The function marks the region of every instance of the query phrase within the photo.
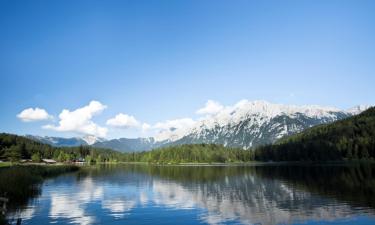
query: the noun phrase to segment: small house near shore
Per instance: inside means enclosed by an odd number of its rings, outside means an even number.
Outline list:
[[[53,164],[57,163],[55,160],[51,159],[42,159],[42,163],[43,162],[47,164]]]

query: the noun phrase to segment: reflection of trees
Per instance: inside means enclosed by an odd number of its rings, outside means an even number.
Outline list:
[[[370,208],[364,210],[373,212],[375,205],[375,166],[370,164],[356,164],[358,165],[314,166],[296,166],[283,165],[220,167],[180,167],[170,166],[148,167],[135,167],[137,171],[150,174],[153,178],[157,177],[174,182],[181,188],[170,188],[171,182],[166,186],[164,196],[168,198],[168,202],[176,202],[177,200],[167,196],[177,196],[185,193],[188,197],[179,196],[181,200],[194,199],[195,203],[203,208],[208,209],[208,213],[225,220],[237,218],[246,223],[255,222],[261,222],[265,224],[317,218],[327,219],[340,218],[357,213],[353,207]],[[158,182],[158,191],[162,190],[163,182]]]
[[[120,184],[132,180],[135,182],[140,181],[144,181],[152,179],[159,178],[176,181],[192,183],[198,182],[199,183],[213,182],[224,179],[227,176],[240,176],[247,170],[243,168],[251,169],[250,167],[230,166],[159,166],[143,164],[124,164],[122,165],[103,165],[81,170],[77,176],[77,180],[86,178],[87,176],[94,177],[98,180],[103,179],[108,182]],[[125,175],[127,179],[123,179]]]
[[[347,205],[341,204],[333,199],[311,194],[310,192],[294,188],[279,179],[257,176],[255,167],[238,167],[233,170],[241,170],[242,172],[233,176],[226,176],[224,172],[222,178],[214,181],[208,182],[189,181],[185,180],[181,181],[169,179],[165,182],[166,179],[155,179],[153,183],[155,199],[158,204],[163,204],[167,206],[179,208],[187,208],[194,206],[208,210],[202,219],[215,223],[225,222],[231,220],[238,220],[246,224],[258,223],[269,224],[286,223],[292,221],[321,218],[327,220],[341,218],[354,213]],[[230,170],[234,168],[224,168]]]
[[[375,177],[374,165],[366,164],[359,164],[347,166],[298,166],[286,165],[228,166],[168,166],[130,165],[105,165],[81,170],[76,176],[66,176],[53,180],[53,185],[47,188],[64,187],[50,193],[51,205],[50,216],[56,219],[67,218],[72,221],[76,218],[82,218],[81,223],[91,224],[96,216],[86,214],[86,205],[94,201],[99,202],[105,213],[104,217],[110,215],[117,218],[121,218],[147,203],[176,209],[199,208],[206,211],[198,216],[201,220],[212,224],[237,220],[245,224],[256,223],[269,224],[286,223],[299,220],[323,219],[327,220],[339,218],[357,214],[358,206],[362,209],[361,213],[374,213]],[[73,208],[76,214],[68,213]],[[76,182],[80,185],[70,185]]]
[[[30,218],[35,210],[31,208],[27,208],[27,205],[41,194],[41,187],[44,179],[64,173],[71,172],[78,170],[78,167],[74,166],[55,166],[51,167],[39,166],[30,166],[13,166],[4,168],[0,168],[0,197],[4,197],[8,198],[6,216],[12,219],[17,219],[18,217],[25,218]],[[2,215],[0,215],[0,224],[6,222]]]
[[[8,211],[12,212],[25,207],[30,200],[39,196],[41,192],[41,186],[44,179],[62,174],[63,173],[73,172],[78,170],[78,167],[74,166],[55,166],[51,167],[43,166],[13,166],[5,168],[0,168],[0,197],[6,197],[10,199],[7,205]]]
[[[4,168],[0,169],[0,197],[6,197],[10,200],[7,205],[8,211],[13,211],[19,208],[24,208],[27,204],[30,198],[36,197],[41,193],[40,186],[41,178],[31,173],[30,170],[27,170],[21,167],[12,167],[10,168]]]
[[[138,166],[137,170],[147,173],[149,175],[182,182],[200,182],[198,183],[215,182],[221,180],[228,176],[240,176],[247,171],[243,168],[249,169],[249,167],[231,166],[148,166],[142,165],[144,166]]]
[[[271,167],[267,166],[261,167],[255,167],[254,171],[257,176],[264,177],[270,179],[279,179],[285,181],[288,186],[295,187],[310,192],[319,194],[323,196],[329,196],[347,202],[356,207],[368,207],[375,208],[375,164],[350,164],[352,165],[310,166],[275,166]]]
[[[120,167],[99,168],[91,172],[91,175],[98,176],[99,181],[101,176],[108,182],[119,185],[125,185],[129,182],[139,187],[152,184],[155,195],[153,199],[155,203],[178,208],[188,208],[195,205],[208,210],[207,221],[224,221],[234,219],[238,219],[245,223],[258,222],[265,224],[273,224],[277,222],[286,222],[294,220],[312,219],[316,218],[331,219],[355,214],[353,207],[357,206],[374,208],[374,198],[375,176],[374,166],[369,165],[343,166],[303,166],[277,165],[255,166],[161,166],[139,165],[124,165]]]
[[[331,197],[348,202],[355,206],[368,207],[375,208],[375,164],[363,164],[312,166],[276,164],[271,165],[249,166],[159,166],[140,164],[126,164],[121,166],[111,165],[97,167],[81,173],[80,177],[93,176],[100,180],[100,176],[108,182],[117,183],[119,184],[130,181],[141,186],[146,182],[158,178],[177,182],[187,187],[205,189],[207,190],[207,196],[215,195],[219,199],[225,196],[239,200],[243,200],[251,202],[255,193],[263,193],[271,199],[280,199],[283,208],[293,208],[299,201],[302,205],[304,200],[299,200],[296,195],[292,203],[282,198],[283,193],[279,193],[280,188],[272,188],[275,184],[293,190],[302,190],[308,193],[315,193],[322,196]],[[313,199],[308,199],[309,203],[312,208],[314,204]],[[263,185],[254,185],[254,180],[263,183]],[[268,187],[263,189],[258,189],[262,187]]]

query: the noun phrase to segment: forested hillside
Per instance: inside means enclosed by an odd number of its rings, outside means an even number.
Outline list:
[[[123,155],[120,153],[112,150],[89,147],[90,146],[64,147],[54,147],[50,145],[41,143],[37,141],[27,138],[20,136],[4,133],[0,133],[0,160],[5,161],[11,161],[16,162],[22,159],[33,159],[33,161],[39,161],[44,158],[51,158],[61,162],[77,160],[78,159],[86,159],[86,161],[102,162],[107,161],[121,161]]]
[[[2,133],[0,136],[0,160],[17,162],[22,159],[33,159],[33,161],[39,161],[43,158],[52,158],[61,162],[71,161],[84,158],[86,161],[99,162],[117,161],[134,162],[180,163],[189,162],[195,163],[228,162],[244,162],[252,160],[253,155],[251,151],[233,148],[226,148],[220,145],[210,144],[197,144],[168,147],[146,152],[134,153],[122,153],[106,149],[101,149],[88,146],[68,147],[54,147],[50,145],[41,143],[24,137],[10,134]]]
[[[275,144],[260,147],[255,150],[255,160],[267,161],[271,160],[276,161],[297,161],[302,160],[321,161],[334,160],[357,159],[371,159],[375,158],[375,106],[358,115],[326,125],[317,126],[300,133],[281,140]]]
[[[192,144],[188,145],[173,146],[157,149],[151,151],[138,153],[127,153],[125,157],[125,161],[144,162],[171,163],[212,163],[217,162],[221,163],[240,162],[247,162],[253,160],[253,152],[248,150],[244,150],[237,148],[227,148],[221,145],[211,144]]]

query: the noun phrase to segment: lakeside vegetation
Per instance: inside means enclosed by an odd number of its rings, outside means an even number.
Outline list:
[[[10,162],[0,162],[0,168],[3,167],[7,167],[12,165],[12,163]]]
[[[55,176],[65,173],[77,171],[79,170],[79,167],[74,165],[59,165],[51,166],[29,165],[25,166],[17,165],[18,166],[4,167],[0,168],[0,197],[4,197],[8,198],[7,208],[8,212],[10,212],[21,209],[26,206],[29,200],[30,199],[39,195],[41,190],[40,191],[40,186],[44,179]],[[0,224],[8,224],[3,216],[3,215],[0,215]]]

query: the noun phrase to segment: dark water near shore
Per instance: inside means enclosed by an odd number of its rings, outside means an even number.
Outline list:
[[[159,166],[137,165],[117,165],[86,168],[79,172],[60,176],[46,181],[42,184],[40,194],[30,199],[28,205],[9,215],[9,219],[22,217],[22,224],[168,224],[375,224],[375,166],[371,164],[329,165],[274,165],[232,166]]]

